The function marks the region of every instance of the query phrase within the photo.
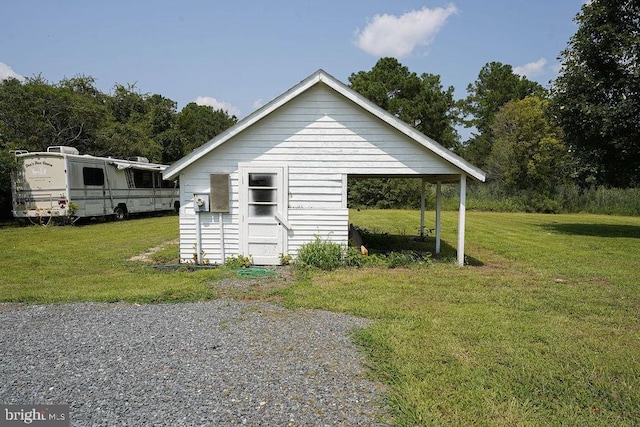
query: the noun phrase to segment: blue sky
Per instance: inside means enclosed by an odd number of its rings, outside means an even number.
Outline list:
[[[141,93],[160,94],[177,102],[179,110],[191,101],[216,106],[242,118],[321,68],[346,84],[350,74],[371,69],[381,56],[394,56],[413,72],[438,74],[445,86],[455,86],[455,98],[465,98],[467,85],[475,81],[482,66],[493,60],[512,65],[515,70],[546,86],[557,75],[559,54],[577,29],[573,19],[586,0],[455,0],[450,2],[427,0],[329,0],[309,2],[303,0],[235,1],[193,0],[121,1],[29,0],[5,2],[0,15],[0,79],[10,75],[28,77],[40,74],[50,82],[78,75],[94,76],[98,89],[109,94],[115,84],[134,84]]]

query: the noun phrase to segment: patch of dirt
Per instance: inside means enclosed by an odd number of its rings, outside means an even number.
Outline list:
[[[212,282],[208,285],[220,296],[244,299],[253,299],[272,300],[278,298],[273,295],[273,291],[291,285],[296,281],[294,272],[292,266],[280,266],[269,269],[275,271],[275,274],[252,275],[244,275],[237,273],[232,277]]]
[[[168,241],[158,246],[151,248],[146,252],[140,254],[129,258],[129,261],[134,261],[151,263],[153,261],[150,257],[161,250],[166,246],[170,244],[175,244],[179,242],[179,237],[170,241]]]

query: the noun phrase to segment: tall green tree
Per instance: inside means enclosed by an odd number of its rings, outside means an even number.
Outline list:
[[[35,147],[40,148],[39,137],[35,136],[37,129],[42,126],[41,120],[36,111],[32,106],[33,102],[31,98],[30,90],[27,85],[14,78],[10,78],[0,81],[0,147],[3,151],[18,148],[31,150]]]
[[[202,145],[211,139],[236,123],[238,119],[234,116],[230,116],[222,109],[214,109],[209,106],[192,103],[188,103],[178,114],[176,120],[176,125],[183,139],[183,154],[187,154],[196,148]]]
[[[121,157],[143,156],[155,162],[170,162],[182,157],[181,138],[175,127],[177,115],[175,102],[158,94],[149,95],[141,93],[132,85],[116,85],[111,96],[107,98],[106,105],[110,114],[108,122],[103,127],[99,136],[96,140],[94,154]]]
[[[354,73],[349,77],[351,88],[413,127],[448,148],[456,147],[459,139],[455,129],[457,115],[456,104],[453,98],[454,87],[448,87],[445,91],[440,81],[440,76],[424,73],[419,76],[401,64],[394,58],[385,57],[379,60],[371,70]]]
[[[124,85],[116,84],[113,89],[113,94],[108,97],[107,104],[109,112],[115,121],[119,123],[138,122],[144,121],[145,116],[147,112],[147,105],[146,101],[147,95],[141,93],[136,89],[135,84]]]
[[[401,178],[359,178],[350,176],[348,183],[348,197],[349,207],[354,208],[366,206],[380,208],[380,209],[399,208],[416,209],[420,208],[421,180],[416,178],[411,179]],[[427,196],[431,198],[432,194],[427,192]]]
[[[480,167],[485,167],[493,143],[492,126],[493,119],[501,107],[511,100],[519,100],[531,95],[544,97],[547,91],[539,84],[529,80],[514,73],[512,66],[498,62],[490,62],[481,69],[475,82],[467,86],[468,96],[464,102],[463,110],[465,114],[470,117],[466,122],[467,126],[474,127],[477,131],[466,144],[461,153],[470,161]]]
[[[149,129],[152,138],[162,152],[160,161],[163,163],[171,163],[181,158],[183,155],[182,149],[183,145],[182,138],[176,124],[177,116],[177,103],[158,94],[154,94],[147,99],[147,110]]]
[[[579,27],[560,56],[562,68],[553,88],[553,105],[558,122],[564,131],[567,142],[581,161],[583,182],[620,187],[639,186],[640,181],[640,4],[637,0],[593,0],[583,5],[581,11],[575,19]]]
[[[33,151],[46,149],[47,146],[55,145],[90,146],[107,115],[101,98],[96,97],[97,91],[94,86],[94,80],[89,77],[78,77],[63,80],[57,85],[49,83],[41,77],[37,77],[29,78],[23,83],[15,79],[4,80],[0,85],[0,134],[4,144]]]
[[[81,152],[91,153],[99,131],[104,125],[108,117],[106,106],[106,96],[95,87],[95,79],[90,76],[81,75],[68,79],[62,79],[57,86],[64,94],[69,107],[68,116],[65,120],[69,122],[69,128],[66,132],[66,136],[59,143],[51,145],[70,145],[76,147]]]
[[[558,186],[568,180],[570,169],[570,161],[567,148],[562,141],[561,131],[548,117],[548,100],[533,96],[518,100],[510,101],[499,109],[492,121],[492,133],[495,140],[487,162],[487,169],[494,179],[502,182],[511,193],[528,192],[543,196],[550,196]]]
[[[125,85],[116,84],[113,90],[113,94],[107,98],[106,104],[109,114],[109,120],[102,128],[95,142],[94,148],[90,154],[101,156],[110,156],[124,158],[138,156],[143,156],[154,162],[161,161],[162,147],[152,138],[149,111],[149,106],[147,102],[148,95],[140,93],[133,85]]]

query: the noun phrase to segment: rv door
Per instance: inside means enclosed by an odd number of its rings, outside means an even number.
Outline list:
[[[87,164],[82,166],[82,173],[85,203],[85,216],[99,216],[107,214],[106,207],[107,195],[105,189],[105,171],[102,165]]]

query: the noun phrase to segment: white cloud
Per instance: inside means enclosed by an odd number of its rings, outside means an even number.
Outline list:
[[[211,97],[206,97],[200,96],[196,98],[195,103],[198,105],[206,105],[211,107],[216,110],[221,109],[227,112],[227,114],[232,115],[239,117],[241,111],[237,107],[230,103],[224,101],[220,101],[215,98]]]
[[[21,81],[24,81],[25,79],[23,76],[17,73],[9,66],[1,62],[0,63],[0,81],[10,78],[15,78]]]
[[[540,75],[544,74],[547,61],[545,58],[541,58],[537,61],[533,62],[520,66],[513,67],[513,73],[529,78],[533,78]]]
[[[452,4],[444,8],[439,7],[432,9],[425,7],[419,10],[414,10],[399,16],[385,14],[376,16],[370,20],[364,30],[355,32],[357,39],[356,43],[359,48],[370,54],[378,56],[393,56],[399,58],[410,55],[417,47],[430,45],[438,33],[451,15],[457,13],[456,6]]]

